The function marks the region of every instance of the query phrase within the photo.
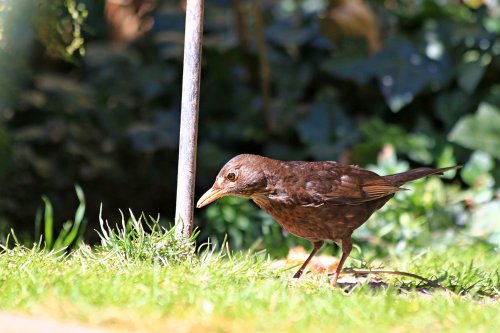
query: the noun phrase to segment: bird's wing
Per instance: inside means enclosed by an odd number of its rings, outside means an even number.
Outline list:
[[[392,194],[403,189],[384,180],[384,178],[370,171],[353,166],[348,166],[325,162],[308,165],[309,170],[301,170],[300,174],[293,192],[286,195],[296,204],[304,206],[320,206],[326,203],[333,204],[341,204],[354,205],[369,201],[378,199]]]
[[[376,178],[367,177],[365,178],[359,178],[343,175],[338,183],[336,183],[331,187],[331,191],[324,193],[317,193],[323,196],[326,201],[331,203],[348,204],[357,204],[385,197],[403,189],[388,183],[382,177]]]

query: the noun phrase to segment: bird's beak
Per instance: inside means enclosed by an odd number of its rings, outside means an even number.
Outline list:
[[[215,185],[205,193],[198,201],[196,207],[200,208],[209,204],[216,200],[225,195],[224,191],[222,189],[218,188]]]

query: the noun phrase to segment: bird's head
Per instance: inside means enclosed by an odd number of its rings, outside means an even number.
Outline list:
[[[250,197],[254,195],[262,194],[266,194],[267,181],[266,176],[263,170],[264,165],[272,160],[256,155],[243,154],[235,157],[225,164],[219,173],[212,187],[201,197],[197,203],[197,208],[200,208],[211,203],[219,198],[226,196],[231,196]]]

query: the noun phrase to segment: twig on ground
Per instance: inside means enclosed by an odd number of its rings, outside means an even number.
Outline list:
[[[397,275],[406,276],[422,280],[423,281],[436,288],[443,290],[456,296],[456,293],[447,288],[442,286],[436,282],[416,274],[400,271],[381,269],[348,269],[350,270],[345,270],[340,273],[341,275],[354,274],[384,274]],[[329,276],[335,273],[330,273]]]

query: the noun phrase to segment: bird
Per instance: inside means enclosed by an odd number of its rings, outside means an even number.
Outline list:
[[[308,264],[328,239],[340,247],[342,255],[331,281],[331,286],[336,286],[342,268],[352,249],[352,235],[355,230],[367,221],[372,214],[381,208],[399,191],[405,190],[402,185],[410,181],[451,170],[460,168],[460,165],[442,168],[432,168],[422,167],[395,174],[383,176],[355,165],[346,165],[331,161],[282,161],[251,154],[240,154],[228,161],[219,172],[212,187],[201,196],[196,206],[201,208],[224,196],[233,196],[249,198],[259,207],[272,217],[287,232],[310,241],[313,246],[313,250],[293,277],[300,278]]]

